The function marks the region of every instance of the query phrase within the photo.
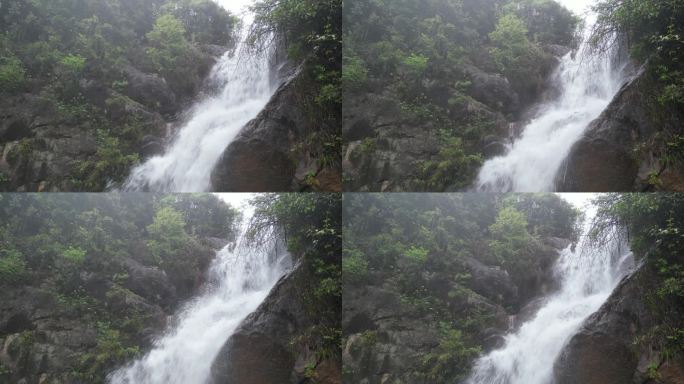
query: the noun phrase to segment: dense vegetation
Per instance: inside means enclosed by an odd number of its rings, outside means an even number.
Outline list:
[[[251,32],[251,41],[254,46],[261,49],[275,43],[297,65],[301,65],[302,75],[298,83],[300,97],[299,104],[306,112],[310,120],[316,128],[302,142],[301,147],[296,150],[310,152],[318,161],[322,167],[339,166],[342,141],[340,134],[342,96],[341,91],[342,49],[342,0],[260,0],[252,7],[256,14],[255,24]]]
[[[319,360],[333,360],[339,366],[341,337],[340,316],[342,287],[340,262],[342,242],[341,194],[328,193],[304,194],[298,193],[265,195],[255,199],[256,212],[251,225],[252,235],[256,238],[266,229],[274,226],[280,229],[287,240],[288,248],[303,269],[306,280],[297,282],[296,296],[301,298],[309,316],[315,319],[316,323],[293,338],[290,343],[296,348],[313,351]],[[310,378],[316,378],[315,369],[311,369]]]
[[[643,269],[654,271],[655,286],[646,298],[649,311],[657,319],[656,326],[643,332],[634,344],[651,346],[665,361],[682,357],[684,353],[684,306],[684,260],[681,251],[684,246],[684,198],[678,194],[657,193],[659,194],[615,194],[602,196],[595,201],[600,209],[594,224],[593,236],[598,243],[605,241],[608,237],[618,235],[628,240],[637,258],[645,263]],[[612,228],[618,228],[617,233]]]
[[[27,114],[44,116],[41,124],[49,126],[55,136],[63,135],[61,125],[78,128],[82,136],[96,138],[96,153],[71,165],[72,189],[92,191],[104,189],[110,181],[119,182],[139,159],[140,144],[146,135],[161,137],[164,131],[150,113],[159,113],[171,121],[180,110],[180,106],[195,96],[216,54],[211,46],[229,44],[236,19],[211,0],[56,0],[18,0],[0,3],[0,95],[5,109],[26,103]],[[21,144],[12,156],[12,163],[30,159],[33,151],[46,145],[31,134],[21,133],[21,137],[3,137],[3,141],[21,140]],[[3,183],[8,181],[6,175],[0,179]]]
[[[552,45],[573,46],[578,18],[553,0],[432,0],[418,2],[410,0],[360,0],[348,3],[344,13],[345,34],[343,79],[345,100],[352,110],[356,101],[366,103],[365,95],[378,95],[386,99],[386,103],[398,105],[402,116],[391,116],[396,120],[401,120],[420,136],[423,129],[437,131],[440,141],[438,155],[430,159],[421,159],[415,166],[410,184],[411,190],[429,190],[460,189],[469,185],[483,160],[483,140],[490,135],[502,136],[500,120],[503,115],[510,121],[515,121],[527,105],[538,97],[546,77],[555,64]],[[483,78],[492,74],[499,74],[505,77],[490,77],[497,96],[483,96],[482,84],[473,84],[473,77]],[[375,141],[377,130],[365,138],[364,145],[357,150],[372,155],[381,141]],[[391,130],[393,124],[385,124],[376,129]],[[371,110],[365,113],[383,113]]]
[[[396,310],[401,316],[399,335],[407,327],[418,333],[438,327],[441,336],[435,346],[423,351],[421,356],[410,356],[413,365],[405,368],[416,372],[402,380],[420,383],[449,383],[463,378],[487,342],[486,332],[500,321],[500,313],[504,313],[504,323],[508,321],[505,312],[515,313],[539,292],[540,282],[550,273],[545,268],[556,252],[546,245],[550,238],[576,239],[578,211],[556,195],[418,194],[354,194],[345,196],[344,213],[345,244],[343,252],[343,278],[346,286],[354,293],[345,304],[354,307],[368,287],[378,287],[400,297],[401,308]],[[388,344],[398,343],[397,336],[388,337],[370,327],[362,332],[361,345],[370,349],[382,336]],[[345,371],[346,378],[360,380],[359,372]],[[355,342],[350,347],[352,352],[360,346]],[[431,345],[427,338],[418,345]],[[418,329],[412,319],[418,317]]]
[[[172,314],[177,305],[195,292],[214,253],[208,239],[214,237],[229,239],[234,237],[234,226],[239,213],[213,195],[161,195],[128,193],[119,195],[77,194],[10,194],[0,196],[0,284],[3,304],[0,337],[13,351],[0,361],[0,382],[10,382],[44,373],[53,381],[100,383],[109,370],[137,355],[149,344],[150,329],[161,329],[166,314]],[[40,369],[30,362],[39,358],[46,345],[53,351]],[[69,337],[78,341],[74,347],[59,338]],[[33,318],[32,305],[43,315]],[[20,333],[20,343],[14,342],[16,333]]]

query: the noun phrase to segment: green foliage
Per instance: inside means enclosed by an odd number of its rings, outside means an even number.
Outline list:
[[[415,79],[419,79],[425,72],[427,70],[429,58],[425,56],[413,53],[404,59],[402,63],[410,78]]]
[[[67,55],[62,58],[59,62],[62,68],[63,68],[70,73],[74,75],[79,75],[85,68],[86,58],[78,55]]]
[[[102,374],[117,365],[125,362],[139,355],[141,350],[136,346],[127,346],[122,339],[122,335],[118,330],[111,328],[110,324],[103,322],[97,323],[98,331],[98,336],[96,348],[92,353],[88,353],[81,355],[79,362],[79,368],[76,374],[77,378],[88,380],[91,382],[104,382]]]
[[[361,251],[356,250],[344,249],[345,256],[342,260],[342,265],[343,275],[345,282],[356,282],[363,281],[366,277],[368,273],[368,262]]]
[[[489,244],[494,254],[501,265],[513,264],[521,262],[519,255],[526,250],[532,239],[527,230],[528,224],[525,215],[521,212],[512,207],[506,207],[500,211],[495,223],[488,227],[493,238]]]
[[[136,154],[128,154],[126,149],[122,148],[121,140],[115,137],[106,136],[99,140],[99,145],[96,153],[94,159],[87,161],[81,162],[74,173],[75,184],[78,189],[87,191],[100,190],[105,190],[110,181],[121,181],[127,176],[132,166],[139,162],[139,156]]]
[[[170,207],[162,207],[155,215],[153,223],[146,227],[151,239],[146,244],[155,258],[160,264],[165,260],[173,258],[181,247],[189,240],[189,236],[185,231],[185,222],[181,213]]]
[[[12,285],[21,282],[26,276],[26,263],[22,254],[18,251],[14,249],[2,249],[0,252],[0,285]]]
[[[478,154],[468,154],[469,151],[465,148],[462,138],[445,134],[443,137],[443,144],[440,150],[438,160],[428,161],[421,161],[420,166],[421,178],[424,190],[433,191],[433,190],[458,189],[467,187],[475,176],[479,168],[482,164],[482,157]]]
[[[157,69],[163,73],[169,73],[174,70],[178,62],[188,54],[189,44],[185,37],[186,31],[184,25],[175,16],[168,14],[160,16],[156,21],[153,30],[146,35],[152,46],[147,52]]]
[[[238,19],[228,13],[217,3],[211,0],[181,0],[168,3],[162,7],[162,12],[171,14],[180,21],[182,22],[189,40],[205,44],[225,45],[232,38],[231,33],[234,26],[238,23]]]
[[[504,12],[514,14],[524,21],[531,40],[544,44],[557,44],[567,46],[573,46],[576,42],[576,28],[580,21],[580,19],[559,3],[553,0],[519,0],[509,4],[504,7]]]
[[[77,264],[81,264],[85,261],[86,255],[86,251],[78,247],[70,246],[62,252],[62,257],[71,262]]]
[[[445,382],[463,379],[469,370],[469,363],[482,352],[480,348],[471,346],[466,342],[463,334],[460,330],[453,328],[448,323],[442,323],[441,328],[442,338],[436,352],[429,353],[423,357],[422,361],[424,372],[426,377],[433,382]]]
[[[342,76],[342,81],[345,91],[352,91],[361,89],[365,86],[368,79],[368,70],[366,64],[361,58],[352,56],[353,57],[346,56],[344,58]]]
[[[508,67],[512,67],[517,65],[521,57],[529,51],[531,45],[527,38],[528,31],[523,21],[513,14],[506,14],[500,18],[494,31],[488,35],[494,46],[491,50],[492,56],[502,70]]]
[[[684,32],[684,8],[679,0],[603,0],[594,7],[599,16],[597,24],[592,37],[593,46],[600,53],[607,51],[613,44],[617,44],[616,38],[626,36],[631,49],[632,56],[638,60],[643,61],[648,60],[649,69],[656,75],[660,82],[660,93],[657,97],[662,104],[684,104],[684,48],[681,43]]]
[[[26,79],[26,72],[21,62],[17,57],[11,56],[8,57],[0,56],[0,92],[10,93],[19,90],[24,86]]]
[[[422,265],[427,262],[428,256],[429,251],[427,249],[413,246],[409,247],[404,253],[404,257],[409,261],[418,265]]]

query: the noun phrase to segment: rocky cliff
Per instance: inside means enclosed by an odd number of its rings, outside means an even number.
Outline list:
[[[557,190],[571,192],[666,191],[684,191],[684,172],[680,164],[681,152],[677,138],[682,132],[681,122],[684,118],[684,111],[677,107],[662,103],[657,99],[662,90],[652,72],[644,67],[624,86],[601,116],[590,125],[582,138],[572,148],[570,154],[561,167],[556,177]]]
[[[503,336],[514,327],[526,320],[540,297],[554,289],[551,267],[558,256],[558,252],[568,245],[569,241],[555,238],[548,240],[548,245],[535,256],[535,269],[526,282],[518,282],[504,269],[485,265],[475,257],[466,260],[463,272],[469,276],[467,284],[454,282],[451,274],[437,271],[424,272],[425,286],[430,295],[437,297],[444,306],[437,311],[425,310],[409,304],[393,281],[379,274],[372,277],[369,284],[362,286],[349,285],[344,289],[343,308],[343,329],[347,338],[343,352],[345,383],[357,383],[378,384],[390,382],[424,384],[442,382],[447,378],[430,374],[431,357],[437,357],[444,339],[444,324],[459,324],[467,329],[467,337],[478,342],[480,353],[502,346]],[[479,354],[474,352],[466,361],[461,361],[451,355],[452,363],[470,365]]]
[[[207,244],[192,250],[192,257],[199,261],[199,269],[187,270],[183,279],[173,278],[159,267],[143,265],[134,258],[127,258],[113,263],[111,267],[122,270],[112,277],[108,271],[85,268],[72,283],[82,287],[77,294],[61,294],[55,278],[15,287],[3,287],[0,293],[0,383],[58,384],[102,383],[105,374],[119,364],[150,347],[153,340],[166,326],[167,319],[203,284],[205,270],[217,250]],[[147,258],[143,253],[135,258]]]
[[[233,44],[232,31],[237,20],[213,1],[166,0],[151,2],[123,1],[115,3],[69,0],[59,4],[43,1],[18,0],[12,4],[0,3],[0,48],[2,52],[0,92],[0,191],[101,191],[119,185],[137,162],[161,151],[181,113],[187,108],[206,86],[205,79],[216,60]]]
[[[0,200],[0,214],[3,224],[0,252],[0,383],[45,384],[103,384],[107,374],[148,350],[153,340],[165,329],[169,318],[205,284],[207,270],[217,251],[235,239],[234,223],[239,213],[213,195],[180,195],[130,194],[4,194]]]

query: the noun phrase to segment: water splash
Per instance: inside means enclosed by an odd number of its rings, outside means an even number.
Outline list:
[[[228,245],[218,252],[209,270],[209,282],[204,293],[186,305],[176,318],[175,325],[171,326],[164,335],[155,341],[153,349],[143,357],[112,373],[108,377],[109,384],[205,384],[209,381],[212,362],[216,357],[224,344],[242,321],[259,306],[279,279],[291,268],[291,259],[281,243],[274,237],[257,248],[246,239],[245,232],[248,225],[246,220],[242,225],[242,231],[236,242]]]
[[[553,101],[540,105],[536,116],[523,130],[521,137],[508,145],[506,154],[486,161],[479,173],[476,182],[476,189],[480,191],[493,192],[533,192],[554,191],[554,178],[563,162],[569,154],[572,147],[581,137],[591,122],[599,117],[616,95],[624,81],[623,73],[627,63],[619,58],[618,48],[609,54],[596,56],[591,54],[588,44],[590,35],[597,18],[596,14],[588,14],[583,33],[583,40],[577,52],[571,52],[562,58],[560,66],[552,76],[552,83],[560,92],[558,97]]]
[[[133,169],[122,188],[128,191],[192,192],[207,191],[211,189],[211,174],[225,149],[247,123],[256,117],[266,105],[279,85],[278,81],[273,81],[270,70],[270,54],[252,55],[247,46],[247,39],[254,14],[246,12],[243,19],[238,44],[234,49],[226,53],[213,68],[209,79],[221,89],[218,94],[203,100],[194,105],[189,112],[189,118],[179,130],[164,154],[153,157]],[[233,7],[250,3],[244,1],[238,2]]]
[[[546,298],[542,306],[531,320],[526,322],[516,331],[506,336],[504,346],[480,358],[476,363],[472,373],[466,384],[549,384],[553,382],[553,366],[564,346],[589,316],[600,308],[620,281],[633,266],[633,256],[627,245],[616,238],[612,243],[600,248],[594,247],[587,240],[580,242],[575,251],[570,247],[562,251],[554,271],[562,286],[558,292]],[[590,226],[587,221],[585,225],[585,239]]]

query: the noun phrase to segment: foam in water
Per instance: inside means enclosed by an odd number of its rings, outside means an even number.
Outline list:
[[[271,82],[269,56],[265,54],[252,56],[248,55],[249,51],[246,47],[246,40],[253,15],[246,13],[243,19],[238,43],[235,49],[225,54],[212,70],[210,81],[221,86],[221,91],[216,95],[200,101],[189,112],[189,118],[179,130],[163,155],[152,157],[142,164],[134,168],[122,188],[129,191],[194,192],[208,191],[211,187],[211,173],[228,145],[248,122],[255,118],[268,102],[279,85]],[[229,4],[224,1],[225,6],[233,10],[250,2],[240,1]]]
[[[552,83],[560,92],[559,98],[539,106],[536,116],[523,130],[521,137],[508,145],[506,154],[486,161],[479,173],[476,182],[476,190],[494,192],[542,192],[555,190],[554,180],[562,163],[569,154],[572,147],[581,137],[591,122],[596,119],[609,104],[617,93],[624,80],[622,74],[626,64],[617,60],[617,52],[608,55],[592,56],[588,47],[588,41],[596,18],[596,14],[588,14],[583,34],[583,40],[577,52],[572,52],[563,57],[560,65],[552,77]],[[584,5],[581,1],[564,0],[575,10]]]
[[[547,298],[533,318],[522,324],[518,330],[506,336],[504,346],[480,358],[476,363],[472,373],[466,384],[549,384],[553,382],[553,369],[554,363],[565,345],[589,316],[598,310],[633,264],[633,257],[627,246],[617,241],[605,247],[597,248],[590,246],[587,241],[582,241],[574,252],[570,247],[563,250],[555,267],[555,273],[560,282],[560,290]]]
[[[153,349],[140,359],[108,375],[108,384],[204,384],[209,381],[211,366],[223,345],[241,322],[262,303],[279,278],[291,268],[291,259],[281,244],[274,239],[257,248],[245,238],[246,221],[242,226],[242,233],[236,242],[228,245],[218,252],[210,268],[209,283],[204,293],[185,306],[178,316],[175,322],[164,335],[155,341]]]

